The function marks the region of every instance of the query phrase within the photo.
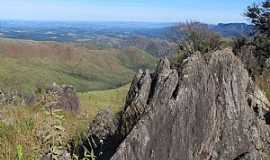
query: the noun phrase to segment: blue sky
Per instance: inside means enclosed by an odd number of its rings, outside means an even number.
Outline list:
[[[0,19],[35,20],[51,20],[74,21],[139,21],[162,22],[176,22],[190,20],[196,20],[209,23],[230,22],[245,22],[246,20],[243,13],[247,6],[257,0],[0,0]]]

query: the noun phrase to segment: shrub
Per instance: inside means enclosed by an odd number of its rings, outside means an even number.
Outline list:
[[[184,36],[183,40],[180,41],[179,46],[179,51],[184,53],[187,54],[192,54],[196,52],[205,53],[209,53],[207,52],[214,51],[220,49],[221,41],[221,37],[215,32],[210,30],[207,25],[196,22],[189,22],[187,23],[186,23],[182,30],[183,30],[184,34]]]
[[[67,101],[72,101],[72,97],[76,97],[75,101],[80,101],[75,94],[74,88],[69,86],[65,86],[59,87],[61,86],[54,85],[54,86],[46,90],[46,95],[42,98],[44,102],[41,102],[45,105],[45,109],[46,118],[42,124],[42,128],[39,129],[38,136],[40,140],[40,154],[45,158],[53,160],[64,159],[77,159],[80,157],[75,154],[70,154],[67,150],[72,151],[71,147],[67,146],[67,139],[66,130],[63,125],[64,120],[65,122],[63,111],[71,111],[79,108],[72,108],[72,103]],[[95,160],[94,150],[91,144],[90,151],[85,146],[83,160]],[[71,107],[69,108],[66,107]]]
[[[256,58],[254,54],[255,52],[255,46],[253,45],[252,44],[251,40],[245,37],[235,38],[232,46],[233,48],[233,52],[236,56],[240,58],[243,63],[251,76],[254,76],[260,72],[258,67]]]
[[[48,118],[44,120],[43,126],[44,127],[40,129],[40,133],[37,135],[40,137],[41,143],[40,141],[41,146],[40,150],[42,155],[43,154],[50,159],[54,160],[58,160],[61,156],[63,156],[65,151],[64,144],[65,134],[65,130],[63,127],[64,115],[62,115],[62,111],[60,110],[55,109],[52,107],[47,111],[45,111],[45,113],[48,117]]]
[[[210,29],[209,29],[208,25],[197,22],[188,22],[184,24],[179,24],[178,28],[178,32],[182,32],[183,37],[178,43],[178,47],[176,55],[172,58],[172,63],[175,64],[181,64],[184,59],[197,52],[199,52],[203,54],[218,50],[221,48],[222,40],[221,42],[221,37],[215,32]]]
[[[254,26],[254,30],[252,43],[255,47],[255,52],[254,56],[256,57],[258,65],[261,69],[260,70],[262,74],[263,70],[266,66],[266,62],[270,57],[270,2],[269,0],[265,0],[265,1],[259,4],[254,4],[248,7],[246,12],[245,15],[249,18],[251,22]]]

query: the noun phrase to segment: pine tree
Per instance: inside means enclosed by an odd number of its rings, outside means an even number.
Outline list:
[[[255,57],[257,58],[258,64],[263,70],[266,66],[266,60],[270,58],[270,0],[265,0],[265,1],[259,4],[254,4],[248,7],[247,11],[245,14],[251,21],[251,22],[254,26],[254,33],[253,44],[255,47]]]

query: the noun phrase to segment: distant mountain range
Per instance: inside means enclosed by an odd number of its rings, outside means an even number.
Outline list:
[[[253,29],[253,26],[245,23],[227,23],[229,24],[219,23],[221,24],[215,25],[213,26],[213,30],[221,34],[222,36],[227,37],[234,37],[245,36],[249,36],[251,33]]]
[[[72,42],[95,40],[103,36],[115,38],[124,38],[137,37],[139,36],[149,38],[169,39],[173,36],[182,36],[174,33],[172,29],[177,23],[161,23],[139,22],[49,22],[41,21],[43,22],[35,21],[16,21],[2,20],[0,23],[0,37],[31,40],[42,41]],[[209,25],[209,27],[220,34],[225,37],[248,36],[252,29],[252,26],[244,23],[230,23],[228,24]]]
[[[168,23],[117,22],[99,22],[95,23],[79,22],[74,23],[68,22],[41,22],[19,21],[0,21],[0,86],[13,86],[18,83],[25,90],[31,90],[35,84],[41,81],[48,84],[54,82],[61,84],[72,84],[80,91],[113,88],[129,82],[134,73],[140,68],[154,68],[156,59],[165,55],[175,54],[177,47],[177,43],[172,38],[181,38],[181,34],[174,31],[176,24]],[[252,26],[242,23],[210,25],[208,26],[225,37],[248,36],[252,29]],[[51,41],[49,42],[37,42],[39,41]],[[24,40],[13,40],[15,39],[26,39]],[[69,42],[67,43],[57,43],[59,42]]]

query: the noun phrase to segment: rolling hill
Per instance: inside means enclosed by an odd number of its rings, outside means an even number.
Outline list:
[[[129,82],[136,71],[140,68],[154,68],[156,60],[149,54],[137,48],[115,49],[95,49],[98,47],[87,47],[74,43],[41,42],[21,40],[5,39],[0,39],[0,87],[15,87],[22,90],[31,91],[36,85],[43,84],[51,84],[55,82],[59,84],[68,84],[73,85],[80,91],[98,90],[103,89],[114,88]]]

